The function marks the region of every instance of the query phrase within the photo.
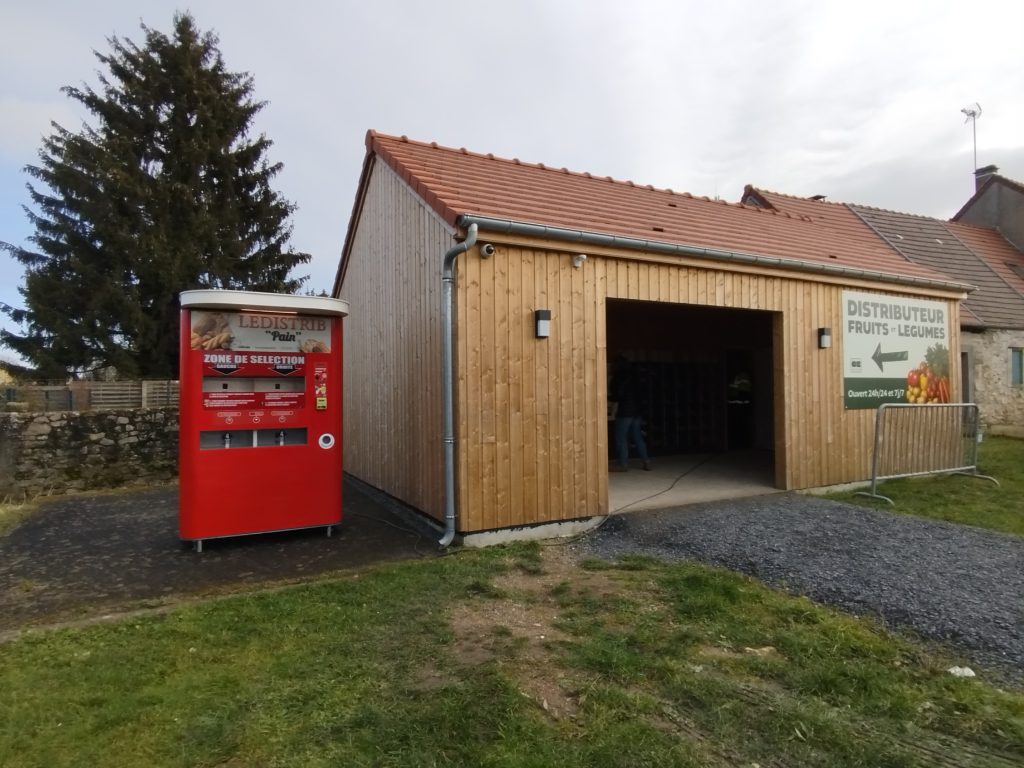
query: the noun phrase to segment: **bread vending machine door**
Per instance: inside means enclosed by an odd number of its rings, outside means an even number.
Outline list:
[[[342,320],[349,308],[341,300],[249,292],[204,290],[181,293],[179,472],[180,479],[179,536],[201,548],[205,539],[322,526],[329,530],[342,521],[342,443]]]

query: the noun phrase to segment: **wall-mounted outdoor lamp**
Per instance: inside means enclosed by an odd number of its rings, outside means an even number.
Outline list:
[[[819,349],[829,349],[832,345],[832,333],[830,328],[826,327],[818,328],[818,343]]]
[[[583,266],[587,259],[587,255],[581,253],[573,256],[572,261],[573,267],[578,269]]]
[[[535,334],[536,338],[548,338],[550,334],[551,311],[548,309],[537,309],[535,312]]]

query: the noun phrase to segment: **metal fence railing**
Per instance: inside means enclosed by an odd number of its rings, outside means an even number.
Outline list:
[[[179,395],[179,383],[172,380],[133,380],[129,381],[81,381],[8,385],[4,388],[0,411],[9,403],[23,403],[25,409],[32,412],[47,411],[79,411],[112,409],[173,407],[178,405]]]
[[[64,411],[73,410],[72,393],[66,386],[41,385],[18,390],[18,397],[23,399],[28,405],[29,410],[39,412]]]
[[[178,406],[179,402],[179,382],[174,380],[143,380],[141,384],[141,406],[147,408]]]
[[[872,462],[871,491],[856,494],[885,500],[891,504],[893,500],[876,492],[880,480],[935,474],[964,474],[989,480],[999,486],[995,478],[979,473],[977,467],[977,453],[981,435],[981,425],[978,407],[974,403],[933,404],[906,404],[893,403],[881,405],[876,412],[874,446]]]
[[[89,406],[91,410],[142,407],[142,381],[116,381],[114,382],[93,382],[87,389]]]

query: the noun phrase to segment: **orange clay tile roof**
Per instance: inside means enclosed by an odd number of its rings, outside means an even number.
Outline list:
[[[870,241],[888,245],[904,259],[975,285],[984,282],[992,273],[944,231],[914,238],[904,230],[891,230],[885,226],[891,219],[900,222],[905,228],[943,226],[941,221],[906,214],[899,214],[840,203],[820,201],[761,190],[748,185],[744,192],[744,199],[795,215],[807,216],[841,234],[852,242],[867,245]],[[961,306],[961,325],[968,327],[980,327],[985,325],[971,309],[977,305],[977,294],[973,292]],[[950,244],[946,246],[938,244],[936,238]],[[953,248],[956,261],[947,253]],[[918,244],[917,248],[907,247],[911,242]],[[950,265],[956,263],[957,269],[950,269]]]
[[[1018,250],[996,230],[957,222],[951,222],[947,224],[949,230],[990,268],[1005,284],[1009,292],[999,292],[1013,303],[1007,308],[1012,314],[1012,325],[1016,327],[1024,327],[1024,253]]]
[[[460,215],[480,216],[688,246],[717,249],[880,273],[898,280],[908,278],[957,284],[956,280],[905,259],[878,238],[850,237],[852,230],[838,230],[811,217],[712,200],[560,168],[512,160],[371,132],[366,137],[368,156],[376,155],[399,175],[451,226],[457,226]]]
[[[1024,329],[1024,255],[994,229],[958,222],[947,222],[929,217],[841,203],[829,203],[764,191],[748,186],[744,192],[744,200],[795,215],[807,216],[842,233],[853,241],[861,242],[866,238],[881,238],[909,260],[977,287],[961,305],[961,323],[964,327]]]
[[[823,227],[829,228],[852,246],[870,253],[880,248],[891,253],[902,262],[911,262],[897,250],[890,247],[874,232],[845,204],[792,196],[759,189],[747,184],[743,199],[778,211],[810,220]]]

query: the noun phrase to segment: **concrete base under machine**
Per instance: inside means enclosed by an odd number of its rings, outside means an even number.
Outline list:
[[[773,457],[769,451],[740,451],[723,453],[664,456],[652,458],[652,471],[642,471],[639,460],[633,459],[628,472],[609,472],[609,510],[611,514],[626,513],[637,510],[663,508],[722,499],[746,497],[779,492],[773,482]]]

